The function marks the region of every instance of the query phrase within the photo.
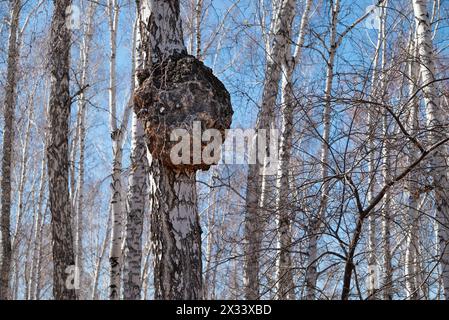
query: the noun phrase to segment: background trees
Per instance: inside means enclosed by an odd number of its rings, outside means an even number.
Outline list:
[[[203,289],[198,286],[195,297],[214,298],[341,299],[447,299],[448,283],[448,261],[447,163],[448,3],[438,0],[361,1],[179,0],[180,10],[176,16],[179,47],[205,62],[230,91],[234,110],[233,128],[279,128],[281,156],[276,175],[258,176],[263,165],[220,165],[192,177],[176,177],[153,164],[150,176],[142,127],[131,109],[131,93],[135,89],[134,70],[149,62],[147,35],[140,34],[144,23],[157,7],[150,7],[151,1],[101,1],[75,0],[50,2],[16,1],[0,2],[0,99],[4,102],[0,120],[2,152],[1,280],[0,293],[1,299],[106,298],[171,298],[154,288],[173,285],[162,274],[175,265],[152,253],[157,239],[150,231],[161,230],[166,211],[160,209],[172,193],[169,187],[179,182],[190,185],[192,216],[199,215],[193,226],[203,249],[194,269]],[[74,290],[65,290],[68,275],[80,275],[73,278]],[[77,273],[65,273],[71,265]]]

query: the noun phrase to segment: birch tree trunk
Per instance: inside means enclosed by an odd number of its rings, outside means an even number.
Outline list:
[[[368,257],[368,298],[372,300],[378,298],[377,294],[379,287],[379,265],[377,257],[377,222],[376,215],[373,213],[368,216],[368,243],[367,247]],[[378,36],[373,63],[372,85],[371,94],[374,100],[382,102],[383,92],[383,84],[385,60],[385,9],[381,9],[380,23],[378,32]],[[367,198],[367,202],[370,203],[375,195],[376,187],[376,154],[375,141],[376,123],[379,119],[378,114],[372,106],[368,106],[368,124],[369,128],[368,137],[368,149],[370,153],[368,159],[368,170],[370,177]],[[382,172],[384,179],[388,179],[389,166],[388,161],[389,156],[387,131],[388,129],[387,114],[382,113],[382,121],[384,136],[384,143],[381,151],[382,157]],[[389,214],[389,191],[387,191],[384,203],[383,214]],[[382,58],[380,71],[378,67],[380,58]]]
[[[196,0],[195,11],[195,24],[196,44],[196,57],[200,60],[202,60],[202,39],[201,24],[202,20],[203,2],[205,0]]]
[[[50,99],[48,116],[49,120],[49,137],[47,149],[47,161],[49,180],[49,197],[50,209],[52,217],[53,257],[54,268],[53,273],[53,294],[55,299],[59,300],[76,299],[75,291],[71,286],[67,286],[66,281],[68,267],[74,267],[75,261],[73,243],[71,216],[71,208],[68,177],[69,169],[68,141],[69,131],[69,119],[71,103],[69,88],[70,55],[71,39],[70,31],[66,25],[66,8],[72,4],[71,0],[54,1],[54,9],[51,28],[49,65],[51,74]]]
[[[124,205],[122,181],[122,169],[123,147],[126,129],[131,109],[129,103],[124,107],[124,112],[121,125],[118,124],[117,116],[116,97],[116,85],[117,87],[116,75],[117,27],[118,29],[119,8],[117,0],[108,0],[110,40],[110,56],[109,99],[110,126],[113,152],[112,170],[111,179],[111,206],[113,219],[112,220],[112,231],[110,252],[109,256],[110,268],[110,276],[109,297],[112,301],[120,299],[122,259],[122,241],[124,209]]]
[[[110,239],[111,234],[112,214],[111,203],[108,210],[108,216],[107,225],[104,237],[101,246],[100,251],[96,259],[93,272],[93,280],[91,296],[91,300],[98,300],[98,287],[101,271],[101,267],[103,260],[107,253],[107,250]]]
[[[410,173],[408,183],[408,197],[407,228],[408,228],[406,241],[405,264],[405,279],[406,290],[408,298],[413,300],[417,298],[417,288],[415,264],[416,257],[416,249],[418,248],[417,235],[417,224],[419,216],[419,211],[418,206],[420,197],[419,184],[419,173],[415,170]],[[418,87],[419,77],[419,67],[417,63],[418,55],[415,35],[411,36],[410,52],[411,60],[408,67],[409,89],[409,95],[412,99],[410,102],[409,119],[407,125],[411,135],[417,134],[419,127],[418,117],[419,109],[419,102],[417,96],[412,96],[416,91]],[[409,164],[413,163],[416,159],[417,150],[415,146],[410,146],[407,160]]]
[[[88,73],[90,57],[90,50],[93,33],[94,16],[96,8],[96,3],[92,2],[88,5],[87,21],[82,42],[80,55],[81,57],[81,68],[80,91],[79,102],[78,106],[79,112],[79,137],[79,163],[77,185],[76,214],[75,243],[76,265],[79,271],[79,281],[83,287],[84,285],[84,275],[83,252],[83,221],[84,191],[85,160],[86,118],[86,110],[87,106],[86,91],[88,84]],[[80,296],[85,293],[80,292]]]
[[[392,256],[391,247],[391,221],[392,217],[390,212],[392,208],[391,203],[391,193],[388,189],[383,199],[383,205],[381,213],[382,217],[382,247],[384,258],[383,264],[384,272],[382,279],[383,296],[384,300],[393,300],[393,286],[392,288],[393,276]],[[381,10],[380,32],[382,56],[381,57],[381,65],[379,79],[379,90],[378,99],[384,104],[384,99],[387,95],[386,88],[386,63],[387,43],[386,32],[387,12],[388,2],[387,0]],[[388,183],[388,180],[391,175],[391,152],[389,127],[390,117],[388,112],[385,108],[382,113],[382,127],[384,143],[382,150],[382,162],[381,166],[382,178],[384,185]],[[379,282],[380,275],[376,274],[374,281]],[[373,298],[378,298],[375,291]]]
[[[13,287],[14,288],[12,297],[15,301],[19,290],[17,290],[19,278],[19,271],[20,267],[19,262],[19,254],[21,242],[23,241],[22,225],[23,215],[25,211],[24,204],[25,206],[24,200],[25,188],[28,176],[28,152],[31,135],[34,111],[34,91],[28,101],[29,106],[28,121],[26,128],[22,151],[22,155],[20,163],[20,175],[17,193],[18,193],[17,202],[16,221],[11,243],[12,249],[12,253],[14,264],[13,272],[14,276]]]
[[[264,220],[263,208],[260,206],[265,203],[262,199],[263,189],[262,191],[263,177],[260,176],[263,171],[263,163],[250,164],[248,169],[246,201],[245,230],[245,247],[244,276],[245,298],[249,300],[259,299],[259,288],[260,254]],[[269,47],[266,57],[267,59],[261,109],[257,119],[256,130],[263,129],[268,130],[274,119],[274,109],[279,88],[279,84],[281,77],[281,67],[290,39],[292,24],[296,7],[296,0],[282,0],[274,18],[272,43]]]
[[[32,262],[30,278],[29,291],[30,292],[28,298],[30,300],[36,300],[37,274],[39,271],[38,267],[39,253],[41,249],[42,241],[41,230],[43,222],[43,207],[46,185],[46,181],[47,177],[46,172],[46,159],[44,155],[42,159],[41,170],[41,176],[39,184],[39,190],[36,214],[36,219],[34,233],[34,243],[32,257]],[[46,146],[45,139],[46,139],[44,136],[44,151]]]
[[[129,177],[129,183],[127,199],[126,245],[123,280],[124,284],[124,299],[131,300],[140,300],[142,281],[141,277],[143,220],[145,208],[145,198],[147,195],[147,181],[148,163],[146,157],[146,151],[143,126],[133,113],[132,122],[132,132],[131,171]]]
[[[5,300],[9,298],[9,284],[11,264],[11,250],[10,227],[11,201],[11,178],[12,156],[12,149],[14,138],[14,118],[17,95],[16,91],[17,87],[17,77],[19,53],[17,38],[20,10],[21,10],[21,1],[17,0],[16,1],[10,0],[11,9],[10,32],[8,43],[7,77],[6,81],[4,107],[4,127],[2,153],[1,206],[1,242],[2,247],[1,251],[0,280],[0,300]]]
[[[316,297],[316,286],[318,278],[317,268],[318,248],[317,246],[318,242],[321,225],[326,212],[329,194],[329,182],[328,178],[329,170],[329,149],[330,137],[331,115],[331,103],[332,87],[334,75],[334,65],[336,52],[338,47],[337,42],[337,30],[338,16],[340,12],[340,0],[336,0],[332,8],[332,12],[331,31],[328,50],[329,54],[327,63],[326,80],[324,100],[325,102],[323,113],[323,131],[321,153],[321,177],[323,181],[321,189],[321,197],[319,211],[316,217],[312,218],[309,224],[309,242],[307,250],[309,262],[307,267],[306,276],[306,300],[314,300]]]
[[[215,241],[215,235],[216,213],[217,193],[217,189],[215,186],[215,180],[218,175],[218,171],[214,171],[211,175],[210,179],[209,184],[212,187],[208,196],[208,207],[206,211],[207,227],[207,240],[205,258],[206,265],[205,265],[204,288],[204,299],[213,299],[213,283],[211,280],[212,269],[213,253],[213,245]]]
[[[141,274],[142,264],[142,241],[143,223],[145,207],[145,198],[147,195],[147,181],[148,163],[145,142],[144,128],[134,112],[132,118],[132,126],[131,167],[128,183],[127,206],[126,208],[127,212],[125,248],[123,281],[124,289],[124,299],[129,300],[141,300],[142,282]],[[137,42],[139,42],[139,48],[141,48],[141,35],[136,33],[140,30],[138,27],[138,20],[136,20],[133,33],[133,44],[132,73],[135,74],[136,64],[136,57],[138,64],[142,63],[143,58],[141,53],[137,51]],[[133,79],[132,84],[132,91],[134,91],[135,83],[138,81]]]
[[[416,24],[417,24],[417,44],[419,48],[419,60],[421,64],[421,72],[425,105],[430,142],[435,143],[447,137],[446,130],[447,121],[441,105],[435,75],[435,67],[431,28],[427,4],[427,0],[413,0],[413,6]],[[438,237],[440,253],[440,258],[441,274],[445,299],[449,301],[449,195],[449,185],[447,167],[446,163],[447,155],[446,146],[441,146],[431,155],[430,162],[435,195],[435,204],[436,212],[435,217],[438,223]]]
[[[278,241],[279,253],[277,264],[277,277],[278,295],[279,299],[295,299],[291,251],[292,242],[291,223],[293,217],[290,211],[289,203],[290,183],[289,184],[290,161],[292,145],[293,127],[293,113],[296,105],[293,90],[293,74],[296,66],[299,62],[303,46],[311,8],[312,4],[312,0],[307,0],[302,17],[300,29],[294,55],[292,56],[290,48],[285,49],[285,55],[282,66],[282,79],[281,118],[282,122],[279,163],[277,182],[277,187],[278,193],[276,201],[277,222],[279,237]]]
[[[151,203],[151,235],[154,260],[154,277],[155,299],[202,299],[203,292],[202,285],[201,229],[198,215],[195,171],[177,172],[164,166],[158,161],[153,161],[149,153],[148,160],[151,165],[150,169]],[[140,25],[145,28],[141,33],[145,32],[145,41],[143,41],[145,68],[157,63],[174,54],[187,54],[183,39],[179,0],[146,0],[140,2]]]

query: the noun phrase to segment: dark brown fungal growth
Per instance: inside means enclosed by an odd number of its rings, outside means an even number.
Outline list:
[[[193,124],[196,120],[201,122],[201,132],[210,129],[218,129],[221,133],[223,142],[225,138],[225,130],[231,126],[233,112],[229,93],[219,79],[214,76],[212,70],[204,65],[201,61],[190,55],[173,55],[160,63],[153,65],[151,69],[138,70],[137,75],[139,85],[134,93],[134,107],[137,115],[144,125],[148,148],[154,158],[160,160],[165,166],[187,171],[206,170],[211,166],[205,163],[194,164],[192,149],[190,164],[174,165],[170,158],[170,150],[179,142],[170,140],[171,133],[176,129],[186,129],[192,138]],[[201,148],[202,150],[208,142],[204,142]],[[193,144],[191,139],[190,143],[191,149]]]

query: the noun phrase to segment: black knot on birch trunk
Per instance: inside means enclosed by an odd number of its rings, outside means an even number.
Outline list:
[[[201,133],[210,128],[220,130],[222,142],[225,138],[225,130],[230,128],[232,120],[233,111],[230,96],[222,82],[214,76],[213,72],[200,61],[191,55],[177,54],[171,56],[159,63],[153,64],[151,68],[137,71],[138,86],[134,93],[134,107],[137,115],[144,125],[149,150],[154,158],[160,160],[165,166],[185,171],[208,170],[211,164],[207,164],[202,161],[195,164],[193,160],[192,144],[192,137],[194,122],[201,122]],[[190,134],[191,142],[190,163],[174,164],[170,157],[170,151],[179,141],[171,141],[170,136],[175,129],[184,129]],[[201,142],[201,150],[206,146],[208,142]]]

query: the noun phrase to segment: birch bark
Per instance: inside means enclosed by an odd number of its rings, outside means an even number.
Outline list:
[[[434,143],[443,139],[448,135],[445,132],[446,118],[441,105],[436,81],[435,70],[435,60],[432,38],[432,33],[429,16],[427,8],[428,1],[424,0],[413,0],[413,6],[417,30],[417,40],[422,81],[428,128],[430,142]],[[441,146],[431,155],[430,162],[435,195],[435,204],[436,212],[435,217],[438,223],[438,237],[440,256],[441,275],[443,284],[444,299],[449,300],[449,197],[449,184],[446,161],[447,157],[447,153],[446,146]]]
[[[49,137],[47,148],[47,161],[49,180],[49,201],[52,218],[53,264],[53,294],[55,299],[59,300],[76,299],[75,290],[66,284],[67,270],[75,265],[71,216],[71,208],[68,177],[69,169],[68,144],[69,128],[69,119],[71,103],[69,88],[71,33],[66,24],[67,8],[72,4],[72,0],[59,0],[54,2],[54,9],[51,28],[49,65],[51,76],[49,112]]]
[[[151,230],[152,248],[154,259],[154,273],[155,299],[203,299],[202,279],[201,230],[198,215],[195,172],[177,172],[160,164],[159,161],[153,161],[151,155],[147,154],[150,165],[151,214]],[[143,38],[144,67],[148,67],[163,60],[173,54],[186,54],[181,24],[179,0],[146,0],[140,2],[140,24],[143,29],[140,34]]]

